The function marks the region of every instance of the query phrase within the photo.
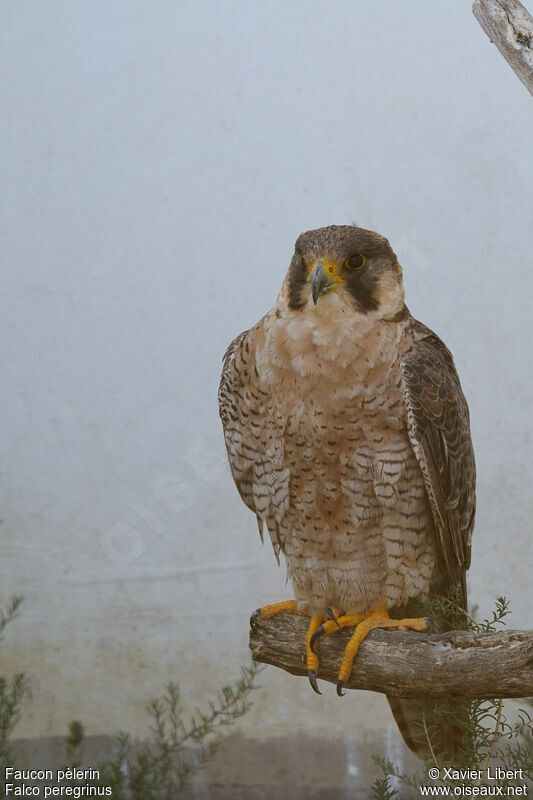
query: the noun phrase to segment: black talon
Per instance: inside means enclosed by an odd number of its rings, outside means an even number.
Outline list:
[[[341,697],[345,695],[346,693],[342,691],[344,684],[343,680],[338,679],[337,684],[337,688],[336,686],[337,695]]]
[[[335,622],[335,623],[339,629],[342,629],[342,627],[339,623],[337,618],[334,613],[330,606],[326,607],[326,612],[330,619]]]
[[[317,654],[315,648],[315,644],[317,639],[321,637],[325,633],[324,625],[320,625],[313,633],[310,640],[310,647],[313,653]]]
[[[435,630],[435,626],[434,621],[431,617],[427,616],[424,619],[425,624],[428,626],[428,632],[432,634]]]
[[[314,669],[309,669],[308,671],[308,675],[309,681],[313,689],[316,693],[320,695],[322,694],[318,688],[317,681],[316,673]]]
[[[253,612],[250,618],[250,626],[253,631],[257,621],[261,616],[261,608],[259,608],[254,612]]]

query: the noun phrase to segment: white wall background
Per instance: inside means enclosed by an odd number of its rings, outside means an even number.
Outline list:
[[[122,0],[4,0],[0,12],[2,63],[1,204],[2,377],[0,601],[16,592],[25,596],[24,608],[2,644],[3,671],[27,670],[34,694],[17,732],[27,736],[61,734],[72,717],[83,719],[89,734],[125,729],[146,734],[144,706],[172,678],[179,680],[189,702],[201,702],[247,659],[248,615],[259,605],[288,595],[270,549],[260,547],[254,518],[241,503],[227,470],[215,400],[222,353],[232,337],[256,321],[272,305],[300,231],[327,224],[357,221],[388,236],[404,267],[410,310],[443,337],[453,351],[470,404],[479,472],[478,519],[470,578],[471,598],[488,614],[497,593],[511,598],[514,627],[531,625],[531,407],[533,104],[530,96],[482,32],[464,0],[333,0],[190,2]],[[240,728],[254,737],[315,730],[333,736],[352,721],[356,702],[361,724],[386,726],[382,697],[367,695],[339,702],[331,686],[320,699],[301,681],[267,671],[254,710]]]

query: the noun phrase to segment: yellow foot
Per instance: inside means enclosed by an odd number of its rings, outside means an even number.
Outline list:
[[[306,664],[310,683],[315,692],[321,694],[317,685],[318,657],[311,647],[312,638],[316,631],[321,625],[322,621],[322,617],[317,617],[311,616],[311,617],[305,641],[306,653]],[[306,606],[298,608],[298,603],[294,600],[290,600],[264,606],[256,610],[252,615],[250,619],[250,625],[253,629],[255,624],[259,618],[264,619],[268,619],[282,612],[294,613],[299,611],[305,614],[309,614]],[[328,614],[332,619],[336,619],[336,610],[328,608]]]
[[[353,662],[361,643],[371,631],[377,628],[393,628],[404,630],[426,631],[430,629],[431,622],[429,618],[407,618],[396,620],[390,618],[386,604],[382,604],[366,614],[356,615],[344,615],[335,620],[329,620],[317,628],[310,641],[310,648],[314,653],[316,644],[318,638],[329,635],[340,627],[351,627],[355,626],[355,630],[346,647],[337,683],[337,693],[340,697],[344,694],[342,690],[344,683],[350,675]]]
[[[363,614],[357,615],[343,615],[334,619],[330,619],[319,626],[313,635],[310,643],[312,651],[316,653],[316,645],[318,639],[328,636],[337,630],[346,627],[354,627],[367,617]]]
[[[299,608],[296,600],[289,600],[267,605],[266,605],[256,610],[250,617],[250,626],[253,628],[256,622],[259,618],[264,619],[268,619],[276,615],[281,612],[286,612],[291,613],[299,611],[302,613],[307,613],[307,608],[304,606]]]
[[[311,648],[311,640],[313,635],[322,622],[322,618],[312,616],[309,625],[305,640],[306,650],[306,664],[308,672],[308,677],[313,690],[320,695],[321,693],[317,685],[317,674],[319,662],[318,656]]]

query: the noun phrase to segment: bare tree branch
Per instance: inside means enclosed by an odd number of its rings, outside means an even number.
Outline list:
[[[508,630],[492,633],[457,631],[438,634],[374,630],[363,643],[356,657],[346,688],[370,690],[401,697],[433,696],[484,698],[521,697],[533,695],[533,631]],[[254,660],[274,665],[295,675],[307,675],[304,642],[309,619],[303,615],[282,613],[268,620],[258,619],[250,634],[250,647]],[[350,629],[339,631],[320,641],[318,648],[320,663],[318,677],[335,683],[345,647],[351,634]]]
[[[473,13],[483,29],[490,39],[498,48],[506,60],[533,96],[533,18],[522,4],[517,0],[474,0],[473,7]]]

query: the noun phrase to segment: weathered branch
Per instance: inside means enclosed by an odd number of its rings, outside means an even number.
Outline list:
[[[506,60],[533,96],[533,18],[518,0],[474,0],[473,7],[473,13],[483,29],[490,39],[498,48]]]
[[[453,631],[443,634],[424,634],[409,632],[374,630],[363,643],[356,657],[346,688],[371,690],[399,697],[442,696],[457,696],[475,698],[523,697],[533,695],[533,631],[508,630],[492,633]],[[281,614],[268,620],[258,619],[250,635],[250,647],[254,660],[274,665],[295,675],[307,675],[304,641],[309,619],[302,614]],[[350,636],[350,630],[341,630],[320,641],[318,648],[320,663],[318,677],[335,683],[345,647]]]

